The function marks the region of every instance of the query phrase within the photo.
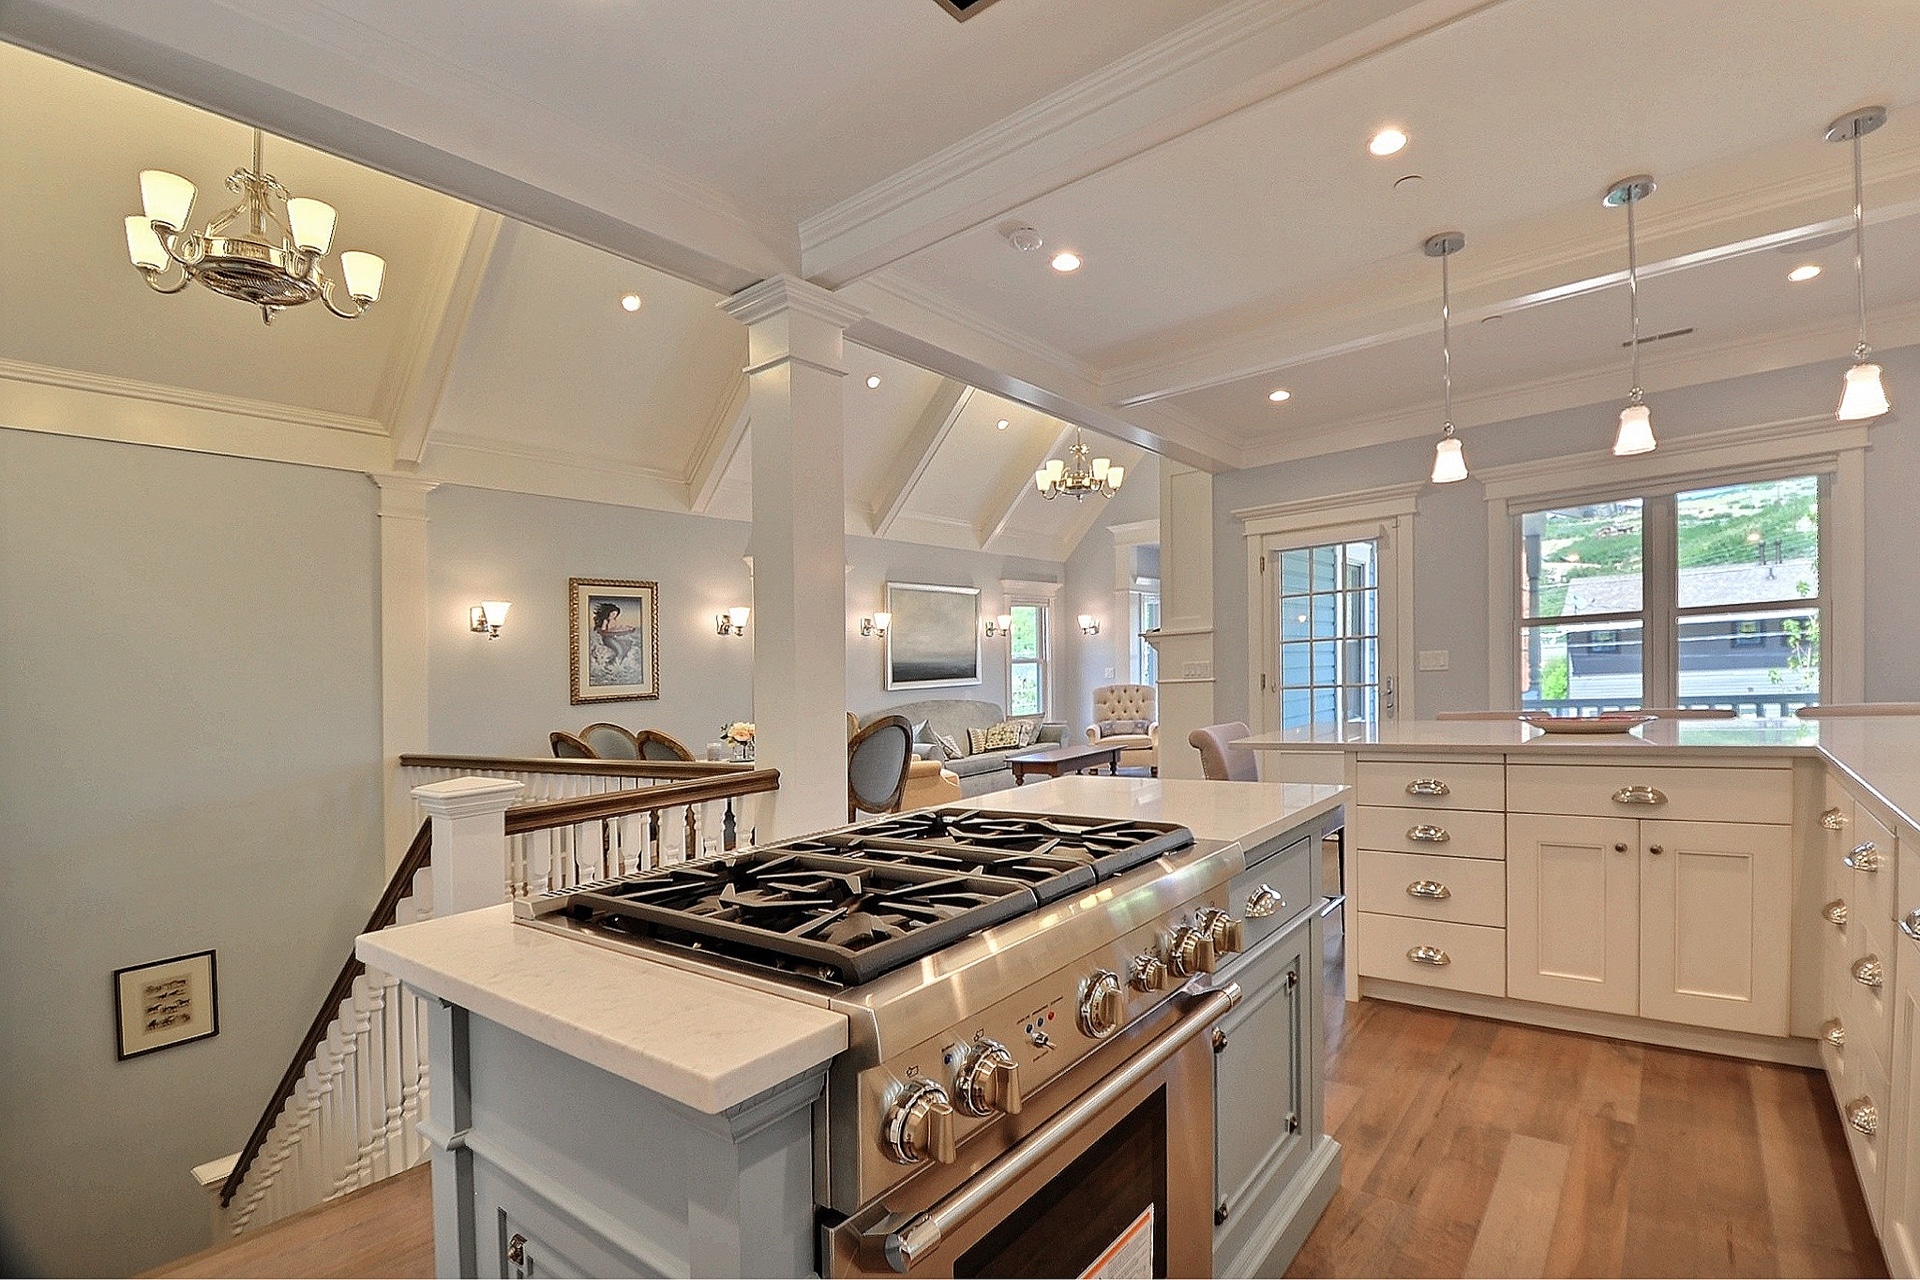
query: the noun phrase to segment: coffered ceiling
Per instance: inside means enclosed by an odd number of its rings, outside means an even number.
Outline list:
[[[510,216],[503,221],[408,187],[381,217],[413,220],[428,243],[435,340],[281,394],[380,423],[402,463],[713,513],[741,511],[746,482],[740,336],[710,303],[770,273],[801,274],[861,307],[853,364],[883,373],[879,390],[848,380],[848,528],[959,546],[1070,548],[1082,516],[1043,502],[1020,483],[1076,422],[1104,433],[1114,458],[1141,448],[1215,471],[1432,433],[1438,414],[1438,267],[1418,247],[1435,230],[1466,232],[1454,269],[1456,417],[1468,436],[1525,413],[1616,400],[1625,390],[1624,216],[1598,200],[1614,179],[1647,171],[1660,187],[1639,211],[1646,333],[1691,330],[1643,349],[1648,391],[1814,361],[1843,361],[1851,345],[1848,151],[1820,140],[1825,123],[1857,105],[1885,103],[1890,122],[1865,142],[1873,340],[1884,348],[1920,338],[1920,6],[1901,0],[1134,0],[1004,0],[960,25],[928,0],[713,0],[695,5],[619,0],[165,0],[161,22],[149,0],[18,0],[0,8],[0,34],[453,192]],[[155,161],[161,129],[141,144],[87,137],[100,162],[76,166],[78,188]],[[82,325],[14,326],[0,356],[56,364]],[[1376,159],[1365,141],[1386,123],[1410,135],[1405,151]],[[144,353],[115,376],[195,379]],[[1047,247],[1023,254],[1005,238],[1011,225],[1037,228]],[[609,309],[629,286],[648,300],[632,317]],[[1062,246],[1086,260],[1072,275],[1047,266]],[[1802,260],[1826,269],[1807,284],[1785,280]],[[342,197],[344,239],[362,215]]]

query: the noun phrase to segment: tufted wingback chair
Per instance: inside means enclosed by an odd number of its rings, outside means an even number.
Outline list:
[[[1096,687],[1092,692],[1093,722],[1086,732],[1089,743],[1096,745],[1116,745],[1122,748],[1119,763],[1123,766],[1146,766],[1157,776],[1157,753],[1159,730],[1157,719],[1157,694],[1154,686],[1138,684],[1117,684]],[[1111,728],[1114,722],[1145,721],[1145,732],[1103,732],[1103,726]]]

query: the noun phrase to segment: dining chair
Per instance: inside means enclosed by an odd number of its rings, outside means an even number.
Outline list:
[[[1515,710],[1484,710],[1472,711],[1438,712],[1433,719],[1440,721],[1484,721],[1491,722],[1520,720],[1525,713]]]
[[[914,758],[911,746],[912,724],[905,716],[889,715],[875,720],[857,731],[848,742],[848,821],[854,821],[859,811],[871,813],[894,813],[900,811],[910,766]]]
[[[622,726],[606,722],[598,722],[585,727],[578,736],[594,753],[598,758],[612,760],[632,760],[640,758],[638,746],[633,733]]]
[[[1250,736],[1249,726],[1242,722],[1228,722],[1194,729],[1189,733],[1189,743],[1199,751],[1205,779],[1213,780],[1258,781],[1257,759],[1252,751],[1230,745],[1233,741]]]
[[[1687,707],[1689,708],[1641,708],[1643,714],[1653,715],[1663,720],[1720,720],[1736,718],[1736,712],[1729,708]]]
[[[549,735],[553,755],[558,758],[591,759],[598,758],[591,747],[575,735],[562,731],[554,731]]]
[[[695,758],[691,750],[670,735],[656,729],[642,729],[633,733],[638,759],[654,761],[693,761]]]
[[[1807,719],[1883,716],[1905,716],[1920,715],[1920,702],[1879,702],[1851,704],[1815,704],[1801,707],[1795,713],[1797,717]]]

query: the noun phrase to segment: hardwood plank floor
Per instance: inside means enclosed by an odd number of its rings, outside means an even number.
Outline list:
[[[1288,1276],[1886,1276],[1886,1272],[1824,1077],[1817,1072],[1608,1040],[1369,1000],[1345,1004],[1338,916],[1327,919],[1328,1126],[1345,1148],[1341,1187],[1288,1271]]]
[[[155,1277],[379,1277],[421,1278],[434,1276],[430,1165],[421,1166],[302,1212],[230,1242],[222,1243],[146,1274]]]

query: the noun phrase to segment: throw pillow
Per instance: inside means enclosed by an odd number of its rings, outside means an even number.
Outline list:
[[[987,728],[988,750],[1014,748],[1020,745],[1020,725],[1014,721],[1003,721]]]
[[[1150,721],[1139,719],[1132,720],[1106,720],[1098,722],[1097,727],[1101,737],[1125,735],[1143,735],[1149,733]]]
[[[969,747],[968,754],[976,755],[988,750],[987,744],[989,729],[985,728],[968,728],[967,733]]]
[[[1018,729],[1018,739],[1016,745],[1022,748],[1029,747],[1037,741],[1041,726],[1039,721],[1034,719],[1024,719],[1014,721]]]
[[[948,760],[956,760],[964,757],[967,753],[963,751],[952,736],[944,734],[934,733],[934,739]]]
[[[929,721],[924,719],[912,724],[911,741],[917,744],[932,744],[934,739],[929,729]]]

